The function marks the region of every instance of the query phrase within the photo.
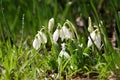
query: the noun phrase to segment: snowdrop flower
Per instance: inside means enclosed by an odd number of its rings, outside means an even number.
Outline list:
[[[53,41],[56,43],[60,36],[60,29],[58,27],[55,32],[53,34]]]
[[[47,38],[45,34],[41,31],[38,32],[38,33],[42,42],[43,43],[47,43]]]
[[[41,47],[41,42],[39,34],[38,33],[35,37],[34,41],[33,42],[33,46],[36,50],[39,49],[40,45]]]
[[[49,20],[48,27],[48,31],[51,32],[52,32],[54,24],[54,18],[52,18]]]
[[[57,28],[55,32],[53,34],[53,42],[54,40],[55,44],[60,37],[62,41],[65,39],[72,39],[73,37],[72,32],[65,26],[64,25],[61,29]]]
[[[61,43],[62,49],[60,53],[59,52],[58,61],[59,66],[61,62],[61,58],[67,59],[71,56],[65,51],[65,43],[63,43],[62,45]]]
[[[36,35],[34,40],[33,42],[33,46],[37,51],[40,47],[42,42],[43,43],[47,43],[47,39],[45,34],[41,31],[39,31],[37,35]]]
[[[60,33],[60,37],[63,42],[64,39],[68,39],[73,38],[72,36],[72,32],[70,32],[70,30],[65,26],[64,25],[61,29]]]
[[[98,29],[94,30],[93,32],[91,32],[91,34],[90,34],[91,38],[90,37],[88,37],[88,44],[87,45],[89,48],[93,43],[92,43],[92,40],[93,40],[94,43],[95,43],[95,45],[97,46],[97,48],[100,48],[101,45],[101,36],[100,36],[100,33]],[[91,39],[92,38],[92,40]]]

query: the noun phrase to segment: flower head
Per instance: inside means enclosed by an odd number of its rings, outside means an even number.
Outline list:
[[[61,60],[61,58],[67,59],[71,56],[65,51],[65,43],[63,43],[62,45],[61,43],[62,49],[59,54],[58,59],[58,63],[60,66]]]
[[[41,42],[39,34],[37,34],[33,42],[33,46],[36,50],[39,49],[40,45],[41,47]]]
[[[72,34],[69,29],[65,26],[64,26],[61,28],[60,35],[62,42],[64,39],[68,39],[73,38],[72,35]]]
[[[101,44],[101,40],[100,31],[99,33],[98,29],[95,30],[90,34],[91,38],[89,36],[88,38],[88,42],[87,46],[89,47],[93,44],[92,42],[93,39],[93,41],[97,47],[98,48],[100,48]],[[90,39],[92,38],[92,40]]]
[[[45,34],[41,31],[38,31],[38,35],[37,33],[36,36],[33,42],[33,46],[37,51],[40,47],[42,42],[43,44],[46,43],[47,43],[47,38]]]
[[[61,38],[61,42],[62,41],[65,39],[72,39],[73,37],[72,32],[65,26],[64,26],[60,29],[61,28],[57,28],[53,34],[53,41],[56,42],[57,42],[58,38]]]

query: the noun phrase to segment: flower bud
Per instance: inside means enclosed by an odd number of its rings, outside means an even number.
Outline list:
[[[90,33],[94,30],[92,26],[91,19],[89,16],[88,21],[88,30]]]
[[[54,24],[54,18],[52,18],[49,20],[48,27],[48,31],[51,32],[52,32]]]
[[[55,44],[60,36],[60,29],[57,28],[53,34],[53,42],[54,40]]]

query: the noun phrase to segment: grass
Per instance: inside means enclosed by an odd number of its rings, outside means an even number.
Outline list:
[[[15,0],[10,1],[6,0],[1,0],[0,4],[1,8],[0,15],[0,67],[0,79],[3,80],[37,80],[48,79],[52,80],[57,79],[65,80],[74,79],[88,78],[93,79],[107,79],[114,78],[119,79],[120,77],[119,73],[120,69],[120,65],[119,61],[120,57],[120,36],[119,38],[120,28],[119,24],[120,20],[119,15],[119,11],[116,10],[119,9],[119,0],[114,1],[112,0],[109,2],[104,1],[105,5],[101,5],[104,11],[103,15],[102,13],[98,11],[97,6],[101,0],[96,1],[90,0],[92,1],[87,1],[81,0],[80,2],[76,0],[77,1],[72,1],[70,2],[69,0],[65,1],[49,0],[31,0],[31,2],[22,0],[15,1]],[[100,33],[102,43],[101,48],[96,47],[94,40],[92,40],[93,44],[91,47],[87,47],[88,37],[90,34],[87,28],[89,24],[84,20],[87,20],[90,15],[92,22],[92,26],[94,25],[98,25],[98,29]],[[60,24],[62,26],[64,25],[68,27],[72,32],[75,38],[71,39],[66,39],[63,41],[59,39],[56,44],[54,44],[51,36],[57,28],[59,26],[60,28]],[[40,50],[35,50],[32,45],[38,30],[44,28],[44,31],[47,37],[47,42],[46,44],[42,43],[40,48],[38,49]],[[79,32],[79,27],[77,27],[75,20],[75,19],[80,16],[84,21],[84,23],[83,32]],[[48,23],[50,18],[52,18],[53,16],[55,20],[55,24],[51,33],[48,32]],[[114,48],[111,43],[110,38],[109,40],[111,33],[115,32],[116,42],[117,46]],[[63,49],[61,45],[63,43],[65,43],[65,50],[64,54],[66,53],[70,56],[68,58],[64,57],[60,57],[60,53]],[[115,22],[116,25],[112,31],[111,30],[112,26],[108,27],[106,26],[108,25],[112,25],[111,23],[112,19],[115,19],[116,23]],[[107,17],[108,21],[104,17],[107,13],[108,10],[108,14],[108,15],[113,16],[114,16],[114,18],[110,17]],[[61,61],[59,65],[58,60],[58,59],[59,57]],[[111,7],[107,8],[106,4],[107,5],[111,5]],[[102,19],[103,23],[100,23]],[[100,15],[100,14],[104,16],[102,17]],[[109,13],[110,10],[111,13]]]

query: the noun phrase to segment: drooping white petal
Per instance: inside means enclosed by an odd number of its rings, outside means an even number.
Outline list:
[[[69,38],[72,39],[74,35],[70,30],[69,33]]]
[[[63,28],[63,26],[60,30],[60,37],[62,41],[65,39],[65,34]]]
[[[39,35],[42,41],[42,43],[47,43],[47,38],[45,34],[43,32],[39,31]]]
[[[101,43],[101,38],[99,33],[96,37],[95,43],[98,49],[99,47],[100,49]]]
[[[57,42],[57,41],[60,36],[60,30],[58,29],[57,28],[53,34],[53,41],[56,42]]]
[[[89,47],[93,44],[92,41],[93,40],[93,41],[98,48],[100,48],[101,44],[101,39],[100,34],[98,30],[94,30],[96,31],[93,31],[90,35],[92,39],[92,40],[91,40],[89,36],[88,38],[88,42],[87,46]]]
[[[96,34],[94,30],[90,35],[92,37],[90,38],[89,36],[88,39],[88,44],[87,44],[89,48],[93,43],[92,42],[93,39],[94,42],[96,38]],[[92,38],[92,40],[90,39]]]
[[[48,27],[48,31],[51,32],[53,28],[54,24],[54,18],[52,18],[49,20]]]
[[[72,33],[70,33],[70,30],[65,26],[62,27],[65,35],[66,40],[67,39],[72,37]]]
[[[64,50],[61,50],[60,54],[59,52],[58,61],[59,66],[61,62],[61,58],[67,59],[71,56]]]
[[[70,57],[68,53],[64,50],[61,50],[60,55],[59,53],[59,57],[63,57],[64,55],[64,58],[69,58]]]
[[[39,35],[37,34],[33,42],[33,46],[37,51],[39,49],[41,45],[41,41]]]
[[[88,41],[87,45],[89,48],[92,44],[92,42],[90,38],[91,37],[88,37]]]

